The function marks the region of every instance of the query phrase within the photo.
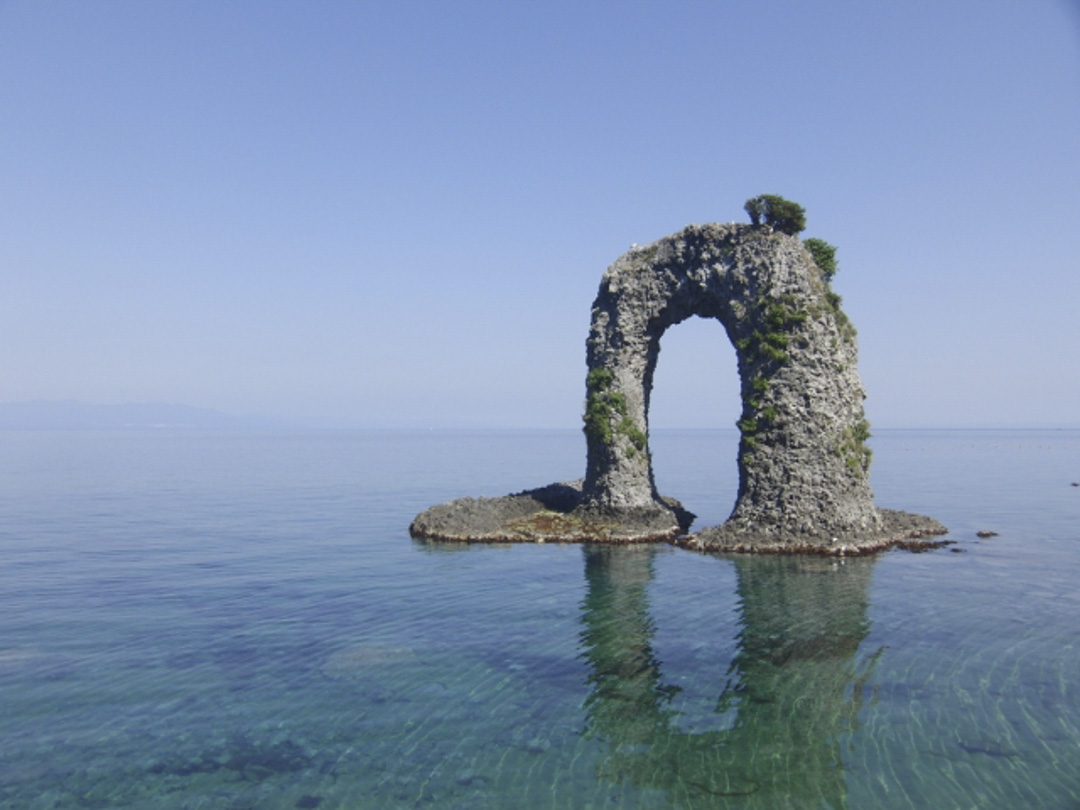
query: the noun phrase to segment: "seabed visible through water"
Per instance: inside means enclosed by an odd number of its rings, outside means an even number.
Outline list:
[[[475,492],[496,494],[560,476],[581,462],[579,432],[319,433],[72,432],[0,434],[0,551],[5,597],[0,606],[0,807],[330,808],[399,807],[1062,808],[1080,806],[1080,646],[1077,635],[1080,523],[1080,431],[881,431],[874,437],[876,502],[935,515],[950,527],[950,546],[918,554],[898,550],[860,558],[700,555],[664,544],[639,546],[430,544],[408,539],[407,522],[425,506]],[[714,460],[733,457],[734,431],[656,432],[657,481],[709,525],[721,522],[734,496],[733,472]]]

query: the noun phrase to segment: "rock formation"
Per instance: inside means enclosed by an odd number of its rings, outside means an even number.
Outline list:
[[[587,346],[586,411],[587,463],[585,480],[495,499],[467,499],[427,510],[411,526],[414,536],[450,540],[561,540],[619,542],[668,539],[694,549],[747,551],[806,551],[839,554],[877,549],[913,537],[944,533],[944,526],[921,516],[876,509],[869,483],[869,427],[863,410],[864,390],[857,372],[855,331],[802,241],[762,225],[691,225],[677,233],[624,254],[604,274],[594,306]],[[677,502],[656,492],[648,443],[649,399],[662,336],[667,328],[693,316],[719,319],[736,349],[742,401],[738,497],[728,522],[687,538],[690,516]]]

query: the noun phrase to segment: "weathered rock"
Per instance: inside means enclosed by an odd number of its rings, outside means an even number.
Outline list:
[[[563,484],[500,499],[465,499],[426,511],[410,527],[415,536],[450,540],[586,540],[614,542],[677,538],[687,532],[688,513],[656,491],[648,443],[649,399],[662,336],[668,327],[694,316],[719,319],[736,349],[742,401],[738,497],[729,521],[681,543],[700,549],[731,551],[808,551],[843,554],[946,531],[935,521],[915,515],[877,511],[868,480],[870,456],[854,329],[801,240],[756,225],[696,225],[621,256],[604,274],[593,308],[587,347],[586,412],[587,470],[581,489]],[[568,521],[532,517],[544,510],[562,513]]]
[[[841,531],[836,535],[804,533],[759,532],[748,530],[730,521],[718,527],[707,528],[694,535],[677,538],[675,544],[692,550],[737,553],[788,554],[818,554],[832,556],[857,556],[895,547],[911,551],[924,551],[951,545],[954,541],[931,540],[927,539],[947,532],[947,528],[935,520],[919,514],[893,510],[877,509],[878,525],[874,530]]]
[[[839,531],[874,532],[881,527],[867,479],[870,456],[863,443],[868,434],[863,408],[864,390],[857,373],[854,333],[801,240],[763,228],[740,225],[691,226],[651,245],[628,252],[605,273],[594,307],[586,354],[590,370],[589,405],[606,400],[611,404],[608,425],[587,422],[588,462],[584,489],[586,502],[606,510],[663,506],[656,494],[648,451],[640,439],[647,436],[648,403],[662,336],[667,328],[695,315],[720,320],[736,350],[743,405],[737,503],[729,520],[742,532],[758,534],[835,534]]]
[[[417,517],[410,526],[410,533],[415,537],[430,540],[481,543],[536,542],[587,542],[632,543],[672,540],[686,532],[695,517],[673,499],[663,499],[665,509],[660,520],[653,509],[637,513],[631,510],[617,516],[582,508],[582,480],[574,482],[556,484],[515,494],[493,498],[462,498],[430,508]],[[666,521],[667,515],[675,515],[675,526]]]

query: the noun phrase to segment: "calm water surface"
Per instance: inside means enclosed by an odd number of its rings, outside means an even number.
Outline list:
[[[428,505],[464,495],[498,495],[581,475],[585,448],[579,432],[237,432],[0,432],[0,807],[379,808],[392,807],[1077,808],[1080,797],[1080,486],[1080,431],[878,431],[872,480],[879,505],[928,513],[948,524],[955,546],[925,554],[892,551],[870,559],[726,558],[661,547],[621,549],[561,545],[493,547],[432,546],[409,539],[408,521]],[[670,431],[653,436],[658,484],[699,514],[699,526],[720,523],[734,503],[735,431]]]

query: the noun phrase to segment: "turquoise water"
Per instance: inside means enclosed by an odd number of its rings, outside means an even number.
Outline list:
[[[927,553],[888,552],[871,559],[721,558],[665,547],[607,549],[566,545],[487,547],[432,546],[411,540],[405,529],[416,512],[454,496],[501,494],[581,475],[585,452],[579,432],[410,432],[215,433],[0,432],[0,808],[337,808],[397,807],[1080,808],[1080,486],[1080,431],[878,431],[872,480],[879,505],[928,513],[949,525],[955,546]],[[699,526],[722,522],[735,498],[735,431],[670,431],[652,437],[659,486],[699,514]]]

